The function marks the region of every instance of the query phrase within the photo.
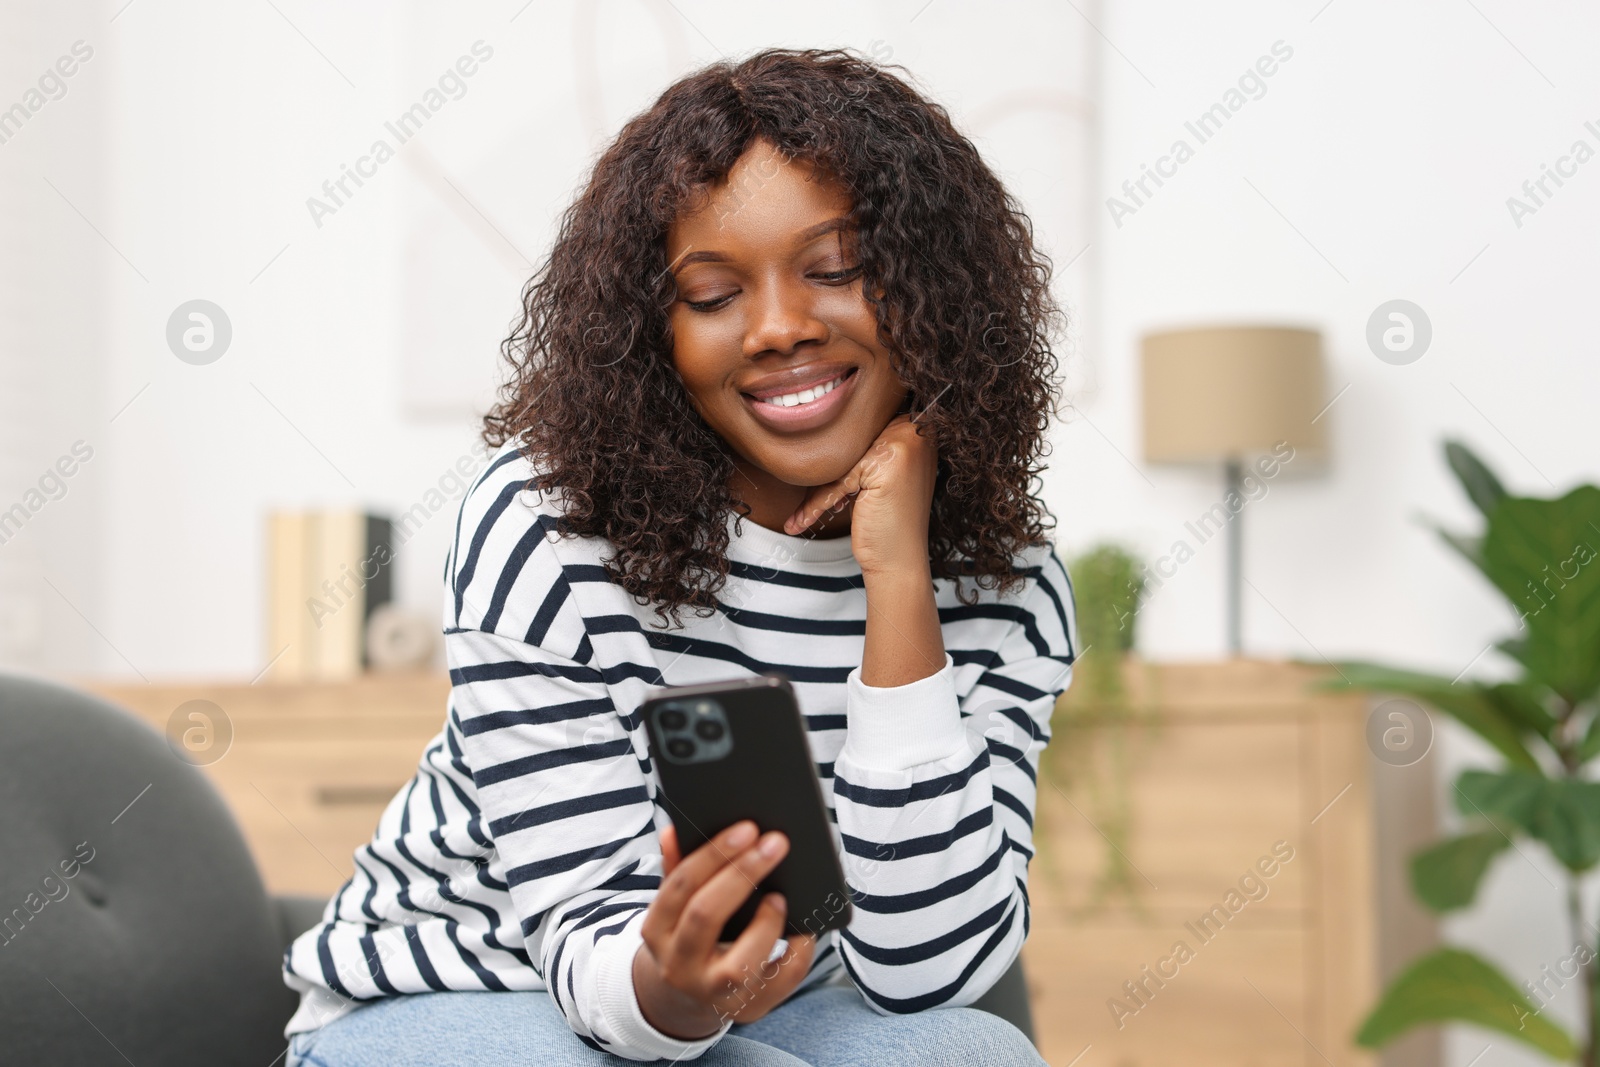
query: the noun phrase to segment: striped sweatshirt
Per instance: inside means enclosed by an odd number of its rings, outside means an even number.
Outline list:
[[[321,923],[285,950],[284,979],[302,998],[285,1034],[314,1029],[375,997],[448,990],[546,990],[577,1036],[595,1049],[635,1060],[697,1058],[729,1029],[692,1042],[665,1035],[642,1017],[630,976],[643,918],[663,874],[658,830],[669,825],[638,708],[657,688],[780,672],[795,688],[855,911],[848,929],[823,934],[801,989],[845,971],[875,1011],[894,1014],[972,1003],[1012,965],[1029,930],[1028,879],[1038,756],[1048,741],[1051,708],[1069,682],[1078,637],[1069,577],[1049,545],[1031,546],[1014,561],[1026,582],[1006,598],[981,588],[977,605],[961,604],[953,580],[933,581],[946,656],[927,677],[899,687],[870,687],[860,680],[867,602],[849,538],[791,537],[730,516],[730,574],[711,617],[685,612],[680,626],[666,626],[604,573],[609,541],[556,535],[561,493],[527,489],[535,470],[512,442],[501,448],[462,500],[444,575],[443,631],[452,685],[442,727],[354,860],[354,873],[329,903]]]

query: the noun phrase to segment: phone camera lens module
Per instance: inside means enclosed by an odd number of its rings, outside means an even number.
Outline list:
[[[729,721],[727,709],[721,701],[688,693],[674,696],[652,706],[645,714],[650,724],[650,739],[653,749],[659,753],[664,761],[676,764],[709,763],[725,759],[735,747],[735,732]]]

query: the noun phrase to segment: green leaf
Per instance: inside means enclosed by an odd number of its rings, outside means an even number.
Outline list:
[[[1436,524],[1431,524],[1434,530],[1443,541],[1469,562],[1481,571],[1484,567],[1481,554],[1482,537],[1473,537],[1457,534]]]
[[[1079,636],[1084,646],[1101,648],[1115,660],[1120,658],[1114,653],[1129,651],[1134,647],[1137,615],[1145,584],[1143,562],[1129,551],[1114,543],[1100,543],[1068,561],[1067,568],[1072,580],[1078,611]]]
[[[1483,738],[1505,755],[1512,765],[1538,771],[1539,765],[1521,740],[1519,725],[1508,719],[1482,687],[1472,683],[1453,683],[1447,678],[1365,662],[1346,662],[1338,665],[1339,677],[1329,679],[1320,688],[1355,689],[1412,696],[1453,717]]]
[[[1470,499],[1486,517],[1492,514],[1496,505],[1508,495],[1502,484],[1483,462],[1464,445],[1455,441],[1446,441],[1445,448],[1447,461]]]
[[[1522,665],[1524,671],[1530,678],[1534,674],[1529,659],[1528,642],[1525,636],[1504,638],[1494,644],[1494,648],[1512,660]],[[1522,632],[1526,633],[1525,625]]]
[[[1600,783],[1568,779],[1553,779],[1520,770],[1497,772],[1470,770],[1463,773],[1456,783],[1457,806],[1464,814],[1503,818],[1547,845],[1562,864],[1574,872],[1585,871],[1600,861]]]
[[[1593,715],[1577,753],[1579,763],[1586,763],[1600,753],[1600,709],[1597,709]]]
[[[1541,1015],[1525,996],[1491,965],[1474,954],[1446,947],[1415,962],[1390,985],[1355,1037],[1359,1045],[1378,1049],[1416,1026],[1449,1022],[1462,1022],[1497,1031],[1525,1043],[1559,1061],[1569,1061],[1578,1054],[1570,1035]]]
[[[1510,846],[1510,840],[1498,830],[1490,829],[1445,840],[1415,855],[1411,863],[1412,885],[1419,899],[1436,912],[1444,912],[1471,905],[1482,878],[1495,857]]]
[[[1486,687],[1482,690],[1486,698],[1511,723],[1536,733],[1547,741],[1551,741],[1558,721],[1546,707],[1542,698],[1546,690],[1541,686],[1524,683],[1502,683]]]
[[[1510,650],[1537,680],[1542,681],[1572,704],[1582,703],[1600,691],[1600,487],[1586,484],[1558,499],[1506,498],[1492,512],[1482,546],[1485,574],[1512,602],[1520,618],[1519,634]]]

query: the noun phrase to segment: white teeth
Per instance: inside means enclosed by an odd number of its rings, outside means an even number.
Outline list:
[[[845,374],[831,381],[796,393],[763,399],[761,402],[774,406],[789,407],[811,402],[827,394],[837,387],[844,380]]]

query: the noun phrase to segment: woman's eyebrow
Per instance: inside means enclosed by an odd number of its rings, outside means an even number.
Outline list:
[[[802,243],[808,242],[822,235],[852,228],[851,220],[846,216],[838,216],[803,230],[797,236],[797,240]]]
[[[669,269],[675,273],[683,267],[700,262],[726,262],[729,257],[724,253],[713,250],[701,250],[697,251],[687,251],[676,259],[669,265]]]
[[[847,216],[838,216],[801,230],[796,236],[796,245],[804,245],[824,235],[854,229],[853,224]],[[713,249],[686,250],[673,260],[668,269],[675,274],[686,266],[702,262],[726,262],[731,258],[724,253]]]

